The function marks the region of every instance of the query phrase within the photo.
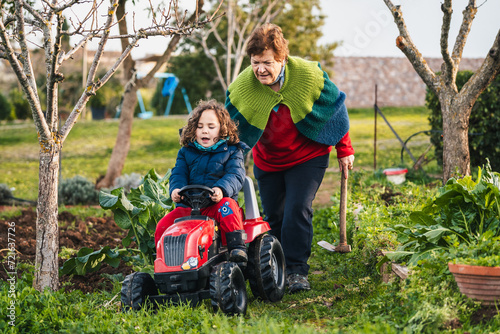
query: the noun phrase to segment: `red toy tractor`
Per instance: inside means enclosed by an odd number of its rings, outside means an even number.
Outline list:
[[[244,230],[247,235],[246,243],[248,247],[248,262],[243,271],[238,264],[228,261],[229,256],[224,238],[218,228],[218,223],[212,218],[200,215],[200,210],[212,203],[210,199],[211,189],[204,186],[192,185],[182,188],[180,192],[184,203],[192,208],[191,216],[177,219],[174,224],[165,231],[156,246],[157,255],[154,265],[154,280],[149,273],[136,272],[127,276],[123,282],[121,293],[122,306],[124,310],[139,310],[147,303],[163,304],[168,302],[172,304],[189,303],[193,306],[199,304],[202,300],[210,298],[214,311],[220,310],[227,314],[245,314],[247,307],[246,278],[249,282],[254,297],[273,302],[281,300],[285,290],[285,261],[282,248],[278,240],[266,232],[270,230],[269,224],[260,217],[252,180],[247,176],[243,187],[245,202]]]

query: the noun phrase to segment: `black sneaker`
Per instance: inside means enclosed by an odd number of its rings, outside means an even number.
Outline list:
[[[295,293],[301,291],[307,291],[311,289],[310,284],[308,281],[308,276],[295,273],[287,275],[287,285],[290,293]]]

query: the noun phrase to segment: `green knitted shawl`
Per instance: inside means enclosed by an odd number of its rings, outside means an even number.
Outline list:
[[[308,61],[295,57],[289,57],[285,70],[285,78],[282,88],[277,93],[269,87],[260,83],[253,73],[251,66],[245,69],[229,87],[226,93],[226,107],[232,117],[238,124],[240,135],[240,140],[252,147],[256,144],[266,127],[271,110],[278,104],[283,104],[289,107],[292,119],[298,130],[309,139],[328,145],[334,145],[347,133],[349,126],[347,111],[344,104],[345,96],[329,79],[327,74],[321,68],[319,63]]]

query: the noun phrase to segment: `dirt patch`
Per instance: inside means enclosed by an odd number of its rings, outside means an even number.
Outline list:
[[[384,202],[386,206],[392,205],[395,203],[396,199],[398,196],[402,196],[402,193],[400,192],[394,192],[393,189],[387,187],[384,192],[380,196],[381,198]]]
[[[471,317],[471,323],[474,325],[479,324],[485,322],[489,320],[500,313],[500,310],[494,306],[483,306],[476,311],[474,313]]]
[[[59,228],[60,248],[65,247],[78,250],[85,247],[97,250],[105,246],[115,247],[121,245],[121,240],[126,236],[126,232],[117,226],[111,217],[89,217],[82,219],[66,211],[59,214]],[[6,267],[7,245],[7,232],[11,222],[15,222],[15,232],[16,262],[35,263],[36,227],[36,211],[31,208],[24,208],[19,215],[6,220],[0,219],[0,230],[5,232],[0,233],[0,261]],[[104,264],[99,271],[82,276],[76,275],[72,276],[64,275],[60,277],[60,282],[66,291],[78,289],[84,292],[89,292],[105,290],[110,291],[113,286],[112,281],[103,274],[121,274],[126,275],[132,272],[131,267],[122,264],[116,269]],[[6,270],[0,270],[0,278],[4,279],[8,278]],[[60,260],[58,265],[62,266],[64,260]]]

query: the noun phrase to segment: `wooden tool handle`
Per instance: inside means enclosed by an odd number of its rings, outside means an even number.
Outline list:
[[[340,219],[340,233],[339,246],[347,245],[346,234],[346,222],[347,200],[347,179],[344,174],[345,173],[341,172],[341,176],[340,205],[339,211]]]

